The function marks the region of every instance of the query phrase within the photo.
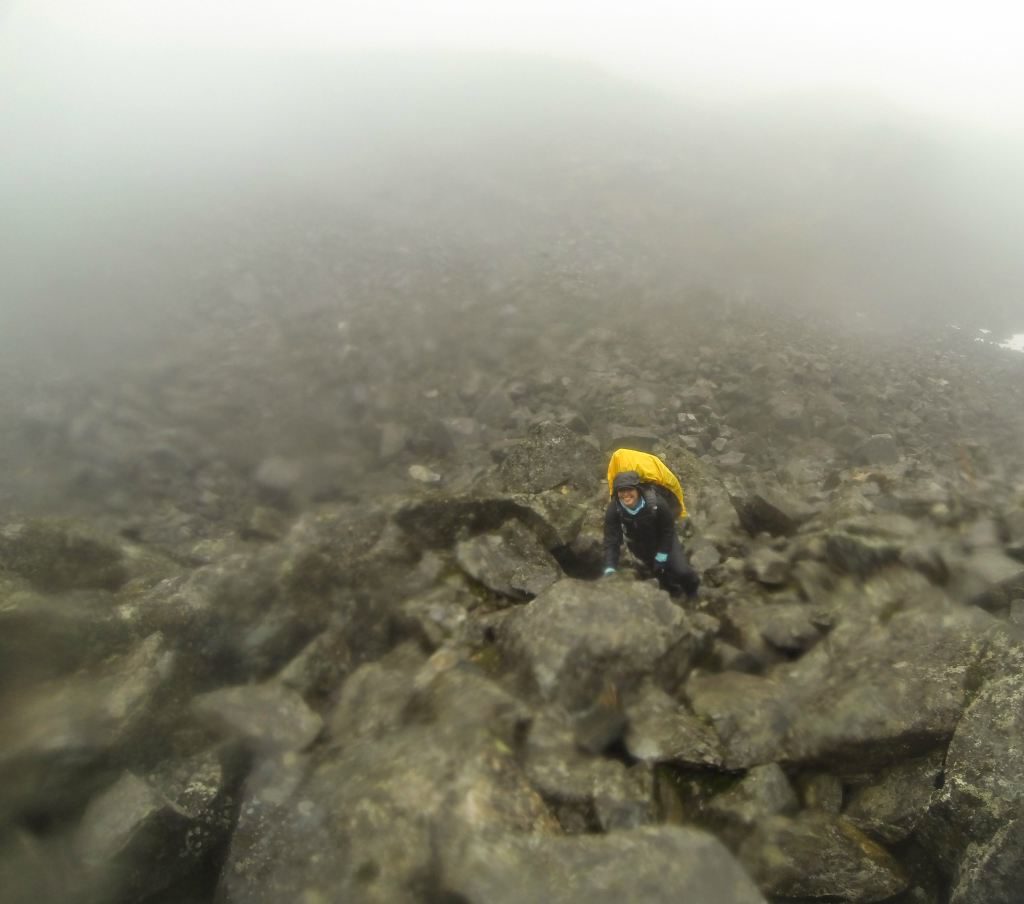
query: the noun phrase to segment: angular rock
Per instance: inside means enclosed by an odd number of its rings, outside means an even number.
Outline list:
[[[517,507],[517,517],[526,524],[549,550],[567,546],[576,540],[586,516],[595,508],[591,494],[569,492],[567,486],[534,494],[514,494],[510,497]]]
[[[1010,822],[1020,819],[1024,803],[1024,747],[1020,744],[1024,733],[1024,677],[1018,673],[998,678],[985,685],[960,720],[947,751],[943,786],[933,797],[928,829],[939,857],[960,860],[973,848],[978,852],[989,847],[995,835]],[[1008,871],[1021,875],[1019,855],[1005,851],[998,845],[972,866],[974,881],[981,882],[983,869],[999,875]],[[1016,857],[1013,861],[1004,861],[1003,856]]]
[[[42,685],[21,696],[3,714],[0,726],[0,772],[0,817],[23,813],[40,815],[72,809],[110,779],[103,765],[127,752],[139,760],[156,755],[162,748],[161,702],[174,675],[175,657],[160,634],[153,634],[131,652],[118,657],[89,672]]]
[[[969,846],[958,866],[954,885],[950,898],[950,904],[974,904],[979,901],[988,904],[1015,904],[1020,898],[1020,890],[1024,881],[1024,864],[1020,855],[1024,841],[1024,816],[1018,815],[1002,827],[989,839],[982,843]]]
[[[335,688],[339,687],[352,668],[353,654],[349,644],[347,626],[340,620],[332,620],[325,629],[305,646],[275,677],[277,683],[300,694],[307,702],[326,699]]]
[[[1003,554],[999,549],[979,549],[952,565],[950,593],[955,597],[992,611],[1008,609],[1012,601],[1024,594],[1024,563]]]
[[[829,898],[833,900],[856,902],[881,902],[908,888],[909,881],[893,856],[846,820],[817,813],[806,813],[798,817],[774,816],[763,820],[740,847],[739,858],[763,891],[772,896],[805,899]]]
[[[748,574],[760,583],[770,586],[781,586],[788,582],[790,574],[790,566],[787,557],[767,547],[759,547],[748,556],[746,563]]]
[[[41,519],[9,523],[0,528],[0,569],[25,578],[37,589],[48,593],[79,589],[118,590],[129,578],[121,547],[109,538],[103,537],[83,523],[69,521]]]
[[[529,900],[564,904],[585,901],[595,904],[629,901],[660,902],[698,901],[702,904],[764,904],[764,898],[723,845],[711,835],[692,828],[661,826],[597,835],[550,839],[542,845],[523,835],[475,836],[464,834],[448,844],[442,855],[442,892],[468,904],[520,904]]]
[[[901,458],[898,445],[891,434],[874,434],[851,450],[850,455],[851,462],[858,465],[872,466],[897,464]]]
[[[606,463],[598,448],[586,438],[564,426],[546,421],[531,428],[526,438],[513,446],[499,468],[499,474],[506,491],[522,493],[536,493],[566,485],[589,489],[602,477]]]
[[[780,651],[784,653],[799,653],[811,648],[822,636],[817,624],[818,616],[814,608],[802,603],[770,603],[763,604],[731,604],[726,610],[725,623],[736,635],[736,641],[740,648],[767,661],[771,658],[771,651]],[[766,651],[765,643],[770,649]],[[776,661],[781,657],[775,656]]]
[[[92,665],[128,647],[135,638],[132,624],[119,611],[117,597],[105,591],[69,591],[60,595],[42,594],[31,589],[26,581],[0,576],[0,681],[8,689],[29,685],[71,673],[80,668]]]
[[[863,578],[891,563],[898,561],[904,549],[920,535],[920,528],[910,519],[896,514],[846,520],[837,525],[837,530],[828,534],[826,541],[826,558],[831,565],[838,570]]]
[[[779,487],[763,486],[730,494],[730,500],[744,530],[752,536],[765,532],[772,535],[790,535],[814,514],[814,509],[789,492]]]
[[[775,763],[754,767],[729,789],[714,796],[706,805],[706,814],[713,823],[732,828],[747,829],[770,816],[795,813],[800,806],[792,786],[782,769]]]
[[[885,769],[871,784],[858,788],[850,797],[844,815],[859,828],[885,844],[894,844],[903,841],[915,830],[926,814],[941,777],[944,757],[941,750],[929,756],[908,760]]]
[[[837,777],[825,772],[813,772],[801,775],[797,780],[797,787],[803,804],[806,809],[819,811],[835,815],[839,814],[842,808],[844,793],[843,782]]]
[[[408,643],[400,646],[376,662],[365,664],[356,669],[344,683],[337,703],[326,719],[328,740],[334,746],[343,746],[361,738],[383,737],[399,729],[414,692],[413,675],[427,662],[421,651],[413,644]]]
[[[465,572],[495,593],[513,600],[525,600],[532,599],[555,583],[560,575],[559,565],[528,529],[519,522],[513,520],[503,525],[497,532],[480,535],[458,543],[455,548],[456,559]]]
[[[692,676],[686,683],[686,695],[698,716],[711,723],[721,743],[725,769],[746,769],[782,759],[786,734],[792,717],[789,704],[780,685],[769,678],[735,672],[723,672],[719,674],[701,674]]]
[[[280,751],[299,751],[309,746],[319,734],[323,726],[321,718],[307,706],[299,694],[279,684],[270,682],[260,685],[247,685],[224,688],[200,695],[192,701],[192,708],[201,719],[229,737],[238,738],[253,750],[265,753]]]
[[[633,426],[626,424],[612,423],[605,426],[602,432],[607,447],[611,450],[622,448],[628,448],[652,453],[661,440],[660,435],[642,426]]]
[[[631,756],[640,761],[651,764],[668,762],[683,766],[700,767],[722,767],[723,759],[718,739],[713,729],[690,712],[681,704],[658,687],[648,683],[627,706],[629,728],[625,738],[626,747]]]
[[[608,681],[624,692],[650,674],[664,687],[673,688],[685,675],[703,640],[683,611],[672,603],[667,594],[645,583],[602,582],[594,583],[564,578],[532,602],[511,613],[502,626],[498,642],[543,699],[559,702],[571,711],[588,707]]]
[[[722,561],[722,557],[715,545],[708,541],[698,540],[688,544],[688,554],[691,565],[701,574],[716,566]]]
[[[477,534],[498,531],[508,520],[519,520],[533,532],[548,550],[569,544],[575,539],[588,512],[595,507],[590,499],[583,503],[579,494],[573,494],[564,488],[532,494],[489,494],[442,496],[402,503],[395,514],[395,521],[419,543],[431,549],[446,548],[460,540]]]
[[[223,777],[216,760],[201,764],[187,775],[187,784],[171,797],[152,782],[127,771],[112,785],[90,802],[76,831],[74,841],[75,853],[90,874],[89,882],[102,885],[111,898],[138,899],[162,890],[195,869],[223,838],[229,829],[231,806],[222,801]]]
[[[786,760],[800,762],[832,761],[885,764],[901,757],[918,755],[950,738],[971,695],[971,666],[986,647],[985,634],[991,623],[980,611],[943,606],[937,600],[935,609],[918,608],[895,614],[887,624],[868,627],[852,622],[841,624],[831,632],[828,645],[818,645],[793,666],[777,667],[773,676],[787,687],[794,717],[788,728]]]
[[[415,463],[409,466],[407,472],[410,478],[420,483],[429,484],[441,483],[442,475],[428,467],[419,463]]]
[[[558,707],[544,707],[534,720],[526,740],[524,770],[531,784],[551,807],[565,833],[578,833],[598,831],[654,823],[653,792],[643,781],[641,775],[613,759],[588,754],[579,747],[572,718]]]
[[[492,830],[544,834],[558,833],[558,826],[540,797],[530,788],[517,763],[514,749],[523,733],[520,710],[512,698],[477,673],[465,661],[446,653],[417,667],[414,660],[392,662],[394,695],[350,696],[344,721],[331,718],[341,744],[322,748],[310,757],[289,754],[266,760],[246,784],[239,822],[218,891],[219,901],[258,904],[301,899],[410,903],[428,899],[436,886],[436,833],[457,822],[474,835]],[[374,731],[352,732],[341,727],[364,725],[376,708]],[[355,672],[345,687],[362,673]]]

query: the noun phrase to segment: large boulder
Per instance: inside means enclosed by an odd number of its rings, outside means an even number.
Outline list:
[[[763,532],[773,535],[791,535],[802,524],[815,514],[815,509],[801,499],[793,492],[778,486],[763,483],[757,486],[738,488],[730,493],[730,499],[743,529],[753,537]]]
[[[129,579],[129,573],[122,550],[117,542],[101,535],[84,523],[61,520],[39,520],[8,523],[0,529],[0,573],[5,571],[24,577],[41,591],[52,592],[79,589],[117,590]]]
[[[515,600],[531,599],[555,583],[561,574],[556,561],[520,521],[509,521],[496,532],[476,536],[458,543],[455,548],[456,560],[466,573],[487,588],[500,596]]]
[[[548,839],[539,845],[536,839],[520,834],[474,836],[464,833],[444,849],[441,887],[450,899],[475,904],[521,904],[538,901],[566,904],[585,901],[595,904],[616,904],[623,901],[642,901],[654,904],[694,901],[703,904],[763,904],[764,897],[725,847],[711,835],[689,827],[659,826],[595,835]]]
[[[164,889],[199,868],[228,834],[233,818],[233,803],[227,792],[224,770],[213,752],[183,760],[160,772],[145,777],[128,771],[90,802],[74,834],[73,849],[90,886],[104,889],[104,896],[111,900],[140,899]]]
[[[441,650],[427,663],[406,647],[390,656],[384,670],[367,665],[353,673],[346,683],[337,712],[329,716],[330,742],[305,755],[282,754],[265,759],[245,783],[239,822],[217,894],[225,904],[315,899],[361,902],[416,902],[430,897],[437,884],[436,833],[456,822],[477,834],[491,829],[549,834],[560,832],[556,821],[523,775],[515,755],[525,728],[523,706],[460,658]]]
[[[505,654],[519,669],[542,699],[558,702],[570,710],[584,709],[596,699],[607,681],[623,690],[637,685],[650,674],[665,688],[674,688],[683,678],[705,640],[705,633],[663,592],[650,584],[610,580],[593,583],[564,578],[529,604],[512,613],[502,625],[499,641]]]
[[[524,771],[531,784],[551,808],[563,830],[568,834],[586,833],[651,824],[655,821],[654,800],[649,771],[641,765],[630,769],[614,758],[591,754],[582,749],[578,737],[578,727],[570,716],[558,706],[546,706],[533,718],[524,747]]]
[[[237,739],[249,748],[264,753],[292,750],[299,751],[309,746],[319,734],[323,724],[321,718],[308,707],[297,692],[275,682],[268,682],[261,685],[245,685],[223,688],[202,694],[192,701],[192,709],[200,719],[227,737]]]
[[[679,701],[652,683],[646,683],[627,705],[628,729],[625,739],[626,748],[630,755],[641,762],[652,764],[668,763],[694,768],[721,767],[724,763],[718,738],[713,729],[690,711]]]
[[[123,617],[117,596],[107,591],[91,590],[66,591],[60,594],[44,594],[33,589],[24,579],[0,575],[0,681],[7,687],[26,686],[73,672],[83,667],[91,665],[127,648],[136,637],[129,620]]]
[[[932,608],[921,606],[897,613],[885,624],[871,624],[852,619],[836,626],[826,644],[819,644],[794,666],[777,666],[774,676],[790,688],[790,720],[786,741],[786,759],[795,762],[840,762],[884,765],[902,757],[919,755],[950,738],[972,694],[974,664],[987,647],[986,634],[992,620],[979,611],[950,605],[935,597]]]
[[[18,815],[45,816],[72,810],[110,779],[109,772],[118,759],[144,761],[160,754],[166,729],[162,705],[171,695],[177,657],[160,634],[153,634],[129,652],[75,676],[46,682],[8,701],[0,723],[0,818]]]
[[[942,787],[933,800],[927,832],[939,857],[954,864],[954,901],[963,902],[978,900],[1011,902],[1024,881],[1024,864],[1013,842],[1020,840],[1024,831],[1024,748],[1020,745],[1024,732],[1024,679],[1018,672],[987,682],[964,714],[948,748]],[[992,897],[982,896],[985,889]]]
[[[851,822],[884,844],[895,844],[903,841],[915,831],[926,815],[938,784],[942,781],[944,752],[941,748],[932,754],[899,762],[883,770],[870,782],[857,788],[850,795],[844,814]]]
[[[846,820],[819,813],[809,812],[793,817],[780,815],[763,819],[741,846],[738,856],[762,890],[774,898],[819,899],[852,902],[880,902],[891,898],[908,887],[909,879],[893,856]]]
[[[591,486],[602,477],[606,464],[596,442],[558,423],[544,422],[531,428],[526,438],[511,447],[499,468],[500,479],[506,491],[524,493],[536,493],[564,485],[586,488]]]

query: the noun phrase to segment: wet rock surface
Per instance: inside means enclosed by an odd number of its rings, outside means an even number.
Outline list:
[[[195,342],[110,380],[29,384],[2,399],[0,583],[0,886],[23,900],[48,902],[509,901],[887,901],[920,904],[1014,901],[1021,887],[1024,507],[1022,363],[951,335],[916,344],[874,332],[831,333],[800,320],[692,300],[684,334],[667,312],[610,330],[609,306],[553,317],[543,293],[520,292],[506,305],[463,304],[438,292],[434,319],[403,297],[360,308],[324,301],[292,317],[248,306]],[[682,480],[693,532],[683,540],[704,581],[696,602],[674,601],[625,555],[619,574],[599,580],[607,455],[624,441],[659,454]]]

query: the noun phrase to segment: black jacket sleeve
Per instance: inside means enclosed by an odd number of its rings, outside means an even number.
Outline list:
[[[657,553],[663,553],[667,556],[670,552],[672,548],[672,544],[675,528],[675,517],[666,505],[659,505],[657,512]]]
[[[617,568],[620,556],[622,540],[622,530],[616,502],[613,498],[606,509],[604,521],[604,568]]]

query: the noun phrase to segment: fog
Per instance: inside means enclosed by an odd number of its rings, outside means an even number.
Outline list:
[[[1020,63],[1009,44],[1013,23],[979,9],[969,18],[911,3],[896,13],[871,3],[840,17],[808,4],[726,4],[715,14],[687,5],[643,4],[620,20],[609,5],[486,7],[441,3],[426,18],[412,5],[391,2],[365,14],[358,4],[175,4],[172,13],[147,4],[49,2],[11,5],[2,24],[3,300],[0,309],[5,354],[53,367],[135,353],[191,333],[226,303],[256,296],[268,304],[300,307],[372,301],[374,291],[408,291],[428,278],[474,279],[497,304],[510,284],[571,272],[589,284],[591,296],[627,296],[683,306],[686,292],[696,286],[745,304],[780,304],[921,321],[964,320],[1008,334],[1023,328],[1024,263],[1015,242],[1024,225]]]

